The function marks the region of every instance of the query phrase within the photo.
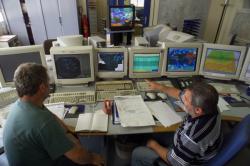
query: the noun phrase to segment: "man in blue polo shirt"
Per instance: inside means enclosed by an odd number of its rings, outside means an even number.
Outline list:
[[[43,101],[48,97],[49,91],[49,80],[46,69],[40,65],[32,63],[26,63],[20,65],[15,72],[14,77],[14,82],[19,98],[12,107],[7,119],[6,125],[5,125],[3,138],[4,142],[4,146],[8,161],[11,166],[43,166],[60,165],[75,166],[85,164],[90,164],[101,165],[103,162],[103,158],[99,155],[87,152],[80,144],[80,143],[72,134],[62,122],[43,105]]]
[[[172,147],[166,147],[161,144],[168,144],[165,142],[159,143],[160,140],[150,139],[145,147],[139,147],[134,150],[132,156],[132,166],[146,166],[153,165],[154,161],[159,158],[163,160],[169,165],[179,166],[180,165],[204,165],[205,163],[216,155],[222,143],[221,122],[221,118],[220,114],[217,109],[218,97],[218,93],[211,85],[203,83],[198,83],[193,85],[182,91],[172,87],[167,87],[160,84],[154,82],[148,81],[151,88],[155,90],[159,90],[175,98],[180,100],[183,104],[183,109],[187,114],[182,123],[174,134],[173,143]]]

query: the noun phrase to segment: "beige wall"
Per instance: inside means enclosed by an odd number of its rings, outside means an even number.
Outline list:
[[[100,25],[103,24],[103,19],[107,19],[105,20],[109,19],[106,17],[108,17],[107,12],[108,9],[107,4],[107,0],[96,0],[97,14],[97,27],[99,32],[102,31],[103,31],[103,26]]]
[[[83,14],[86,14],[87,13],[86,6],[86,0],[78,0],[78,5],[80,8],[81,6],[83,10]]]
[[[229,44],[230,41],[232,36],[230,33],[233,21],[237,11],[243,7],[243,0],[232,0],[228,2],[230,3],[226,9],[225,15],[223,20],[221,28],[218,39],[216,43],[227,44]],[[214,42],[215,37],[219,23],[222,13],[223,9],[223,5],[225,0],[212,0],[211,3],[209,11],[209,13],[206,25],[204,37],[204,40],[208,42]]]

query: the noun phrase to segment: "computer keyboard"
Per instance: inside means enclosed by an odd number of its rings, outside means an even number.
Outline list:
[[[230,84],[218,83],[208,83],[211,85],[218,91],[218,93],[233,94],[240,94],[239,90],[238,90],[234,84]]]
[[[2,107],[14,102],[15,101],[17,100],[18,96],[15,88],[7,87],[5,88],[1,88],[0,91],[0,107]]]
[[[104,81],[96,82],[96,91],[109,91],[124,90],[132,90],[134,89],[133,82],[129,80],[124,80],[120,81]]]
[[[136,83],[138,91],[150,91],[149,85],[148,82],[144,81],[140,81],[136,82]],[[173,87],[172,83],[170,82],[172,81],[166,80],[164,81],[156,81],[156,82],[164,85],[167,86]]]
[[[134,95],[138,95],[137,91],[135,90],[120,90],[118,91],[96,91],[97,101],[112,100],[114,100],[114,96],[119,96]]]
[[[95,101],[95,91],[82,91],[80,92],[71,92],[55,93],[51,94],[49,99],[49,103],[65,102],[65,103],[69,104],[73,104],[84,103],[82,104],[94,103]]]

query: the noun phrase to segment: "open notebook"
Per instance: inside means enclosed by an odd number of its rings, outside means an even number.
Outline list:
[[[78,118],[77,124],[75,130],[76,132],[83,131],[92,131],[103,132],[107,132],[108,128],[108,115],[103,112],[102,110],[99,110],[94,113],[88,113],[80,114]]]

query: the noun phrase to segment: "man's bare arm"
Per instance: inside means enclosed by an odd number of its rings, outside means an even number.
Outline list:
[[[157,83],[153,81],[151,81],[147,79],[146,78],[146,82],[148,82],[150,89],[154,90],[158,90],[164,93],[165,93],[170,96],[176,99],[178,99],[180,91],[179,89],[173,87],[165,86],[161,84]]]

